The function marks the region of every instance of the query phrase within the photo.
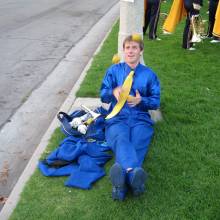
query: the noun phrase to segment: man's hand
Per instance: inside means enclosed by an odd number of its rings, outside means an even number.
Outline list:
[[[138,90],[136,90],[136,96],[132,96],[131,98],[131,95],[127,101],[130,107],[134,107],[135,106],[141,102],[141,98],[140,94]]]
[[[122,87],[118,86],[120,87],[116,87],[113,91],[113,94],[117,101],[119,100],[120,93],[122,92]]]
[[[194,9],[199,11],[201,9],[201,5],[194,3],[193,2],[193,7]]]

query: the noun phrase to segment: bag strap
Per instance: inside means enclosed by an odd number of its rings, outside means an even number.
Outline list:
[[[60,122],[63,122],[64,117],[65,118],[69,121],[72,121],[72,117],[70,116],[66,113],[61,111],[61,113],[60,111],[57,115],[57,119],[58,118]]]

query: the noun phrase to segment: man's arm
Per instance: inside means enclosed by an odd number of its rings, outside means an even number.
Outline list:
[[[153,75],[151,80],[148,86],[149,86],[149,88],[148,90],[150,95],[147,97],[142,96],[141,99],[141,100],[138,106],[143,110],[155,110],[159,108],[160,104],[160,84],[158,79],[156,75]]]
[[[193,6],[194,10],[200,11],[202,4],[203,6],[203,1],[201,0],[193,0]]]
[[[112,68],[110,67],[107,71],[102,82],[100,92],[100,97],[102,102],[104,103],[108,103],[112,102],[113,98],[114,98],[113,91],[113,83]]]
[[[203,5],[203,0],[193,0],[193,3],[198,4],[201,6]]]

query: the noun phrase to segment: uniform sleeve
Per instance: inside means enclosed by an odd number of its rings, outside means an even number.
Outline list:
[[[203,0],[193,0],[193,3],[198,4],[202,6],[203,4]]]
[[[160,106],[160,83],[156,75],[153,75],[148,85],[148,96],[146,97],[142,96],[142,97],[141,101],[139,105],[141,109],[145,111],[148,110],[155,110],[159,108]]]
[[[113,73],[111,66],[107,71],[102,82],[100,91],[100,95],[101,101],[105,103],[109,103],[112,102],[113,98],[114,98],[113,93],[113,78],[112,71]]]

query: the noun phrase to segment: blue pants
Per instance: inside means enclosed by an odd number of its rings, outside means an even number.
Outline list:
[[[115,154],[115,162],[119,163],[124,169],[130,168],[141,167],[148,149],[153,133],[153,128],[151,123],[146,122],[146,120],[138,120],[130,116],[124,117],[117,116],[107,121],[106,132],[106,139],[107,143]]]

